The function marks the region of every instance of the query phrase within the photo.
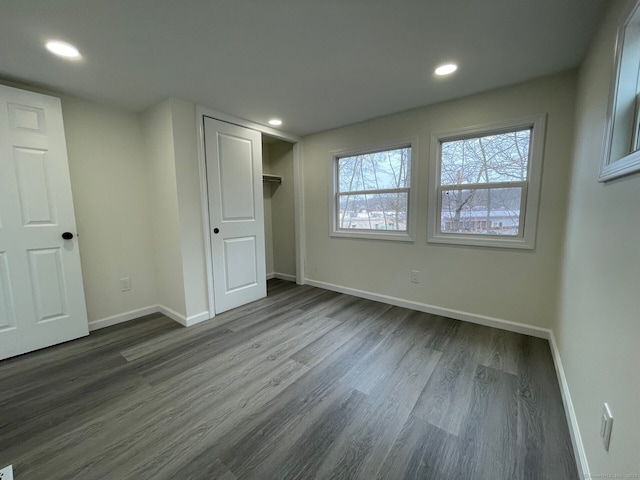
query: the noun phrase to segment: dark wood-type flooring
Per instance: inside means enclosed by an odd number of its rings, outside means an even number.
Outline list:
[[[366,479],[578,479],[555,371],[547,341],[274,279],[268,283],[269,297],[221,315],[214,320],[186,329],[159,314],[101,330],[79,340],[0,362],[0,467],[13,463],[16,480],[93,479]]]

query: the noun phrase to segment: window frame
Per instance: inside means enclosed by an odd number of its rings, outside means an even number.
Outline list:
[[[429,184],[427,230],[427,242],[443,244],[521,249],[535,249],[535,244],[543,159],[546,130],[546,114],[537,114],[524,117],[434,133],[431,136],[431,146]],[[441,185],[441,163],[442,143],[522,130],[531,128],[527,181],[468,184],[462,185],[464,190],[498,188],[505,186],[522,188],[521,197],[519,236],[502,236],[479,234],[467,234],[445,233],[441,232],[442,190],[448,190]]]
[[[608,108],[600,171],[598,178],[598,182],[607,182],[623,176],[632,174],[640,171],[640,146],[638,130],[640,129],[640,96],[638,92],[640,85],[637,61],[640,54],[637,47],[630,50],[625,51],[625,42],[629,27],[637,28],[640,21],[640,1],[630,2],[619,19],[613,58]],[[623,75],[623,69],[626,73],[628,68],[632,69],[636,76],[635,89],[630,92],[630,86],[626,81],[627,77]],[[633,112],[623,107],[633,101]],[[640,38],[640,34],[636,30],[634,38],[637,42]],[[625,137],[630,137],[630,143],[625,146]],[[620,147],[624,147],[624,153],[619,153]]]
[[[330,221],[330,237],[410,242],[415,242],[416,208],[416,185],[418,172],[417,167],[417,137],[412,137],[393,141],[330,151],[330,207],[329,211]],[[350,229],[338,228],[339,222],[339,195],[346,192],[339,192],[338,163],[340,158],[382,152],[402,148],[410,148],[410,177],[409,188],[391,189],[382,189],[348,192],[354,194],[371,194],[407,191],[407,231],[356,229]]]

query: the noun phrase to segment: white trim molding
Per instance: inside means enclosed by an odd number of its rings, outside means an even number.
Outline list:
[[[120,314],[89,322],[89,331],[93,331],[121,323],[137,319],[144,316],[156,313],[160,313],[180,324],[187,327],[197,324],[210,319],[209,312],[205,311],[198,314],[187,317],[163,305],[153,305],[137,309]]]
[[[545,328],[538,327],[502,319],[446,308],[386,295],[374,293],[306,278],[305,284],[358,297],[432,314],[451,318],[459,320],[523,334],[535,337],[548,339],[550,334],[550,330]]]
[[[119,314],[88,322],[89,331],[93,331],[142,317],[154,313],[160,313],[157,305],[148,306]]]
[[[297,282],[297,278],[296,275],[294,275],[286,274],[282,273],[273,272],[266,275],[267,280],[276,279],[285,280],[283,281]]]
[[[563,368],[559,350],[553,331],[549,330],[549,342],[558,380],[563,403],[573,447],[576,464],[579,470],[579,478],[591,478],[590,470],[581,436],[576,414],[572,401],[568,384]]]
[[[274,278],[286,281],[295,282],[297,281],[297,277],[294,275],[287,274],[275,272],[273,275],[273,279]]]

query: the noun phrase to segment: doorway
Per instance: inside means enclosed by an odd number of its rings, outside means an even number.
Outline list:
[[[294,169],[293,155],[294,151],[294,144],[264,134],[262,138],[263,166],[263,194],[265,229],[266,263],[267,279],[275,278],[295,282],[297,261],[296,254]]]
[[[198,106],[195,111],[198,126],[201,188],[205,249],[205,257],[210,318],[226,310],[251,302],[261,296],[249,296],[231,305],[217,301],[216,292],[225,280],[213,274],[223,260],[214,258],[220,254],[220,246],[215,245],[214,237],[222,232],[210,215],[210,198],[217,188],[212,187],[207,183],[208,174],[206,152],[210,146],[205,139],[205,118],[239,127],[254,130],[260,137],[259,141],[261,151],[263,144],[262,139],[266,137],[267,153],[275,155],[275,171],[282,171],[282,184],[286,186],[275,193],[272,186],[264,186],[262,177],[259,186],[255,191],[260,197],[260,215],[263,219],[261,236],[264,244],[266,230],[270,227],[270,247],[263,246],[262,255],[262,275],[256,267],[255,281],[242,273],[242,281],[253,280],[245,285],[264,282],[266,288],[266,278],[272,274],[302,284],[304,276],[304,242],[302,176],[302,163],[300,137],[204,107]],[[269,198],[271,218],[267,228],[264,223],[264,211],[263,202],[265,197]],[[275,244],[273,233],[273,201],[275,197],[275,206],[283,204],[284,208],[278,208],[275,224],[281,231],[276,234]],[[267,251],[272,252],[274,271],[266,271],[266,259]],[[271,163],[270,158],[267,162],[271,173]],[[262,172],[262,161],[258,169]],[[233,270],[226,269],[226,275]],[[236,284],[236,289],[244,287]],[[213,230],[219,228],[218,234]],[[252,242],[246,241],[245,246]]]

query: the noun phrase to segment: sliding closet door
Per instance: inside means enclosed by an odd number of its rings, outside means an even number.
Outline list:
[[[264,221],[262,183],[262,155],[261,136],[259,132],[204,116],[204,129],[211,244],[212,252],[215,313],[220,313],[266,296],[266,279]]]

